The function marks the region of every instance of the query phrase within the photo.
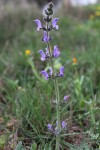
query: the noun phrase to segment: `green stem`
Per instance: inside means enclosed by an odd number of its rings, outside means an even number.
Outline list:
[[[61,129],[60,116],[60,104],[59,93],[58,80],[56,79],[54,80],[55,84],[56,98],[56,104],[57,118],[58,132],[58,134],[56,136],[56,150],[60,150],[60,135]]]
[[[53,62],[53,58],[52,57],[50,44],[51,43],[47,42],[47,47],[49,51],[50,59],[51,66],[53,71],[54,81],[55,92],[56,98],[56,109],[57,119],[56,117],[57,120],[58,134],[56,134],[56,150],[60,150],[60,135],[61,129],[60,114],[60,102],[59,93],[58,80],[59,79],[55,78],[55,71]],[[47,36],[49,36],[49,32],[47,31]],[[47,28],[48,30],[48,22],[47,24]]]

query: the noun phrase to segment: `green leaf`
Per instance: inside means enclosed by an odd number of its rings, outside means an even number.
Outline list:
[[[36,150],[37,148],[37,144],[35,143],[33,143],[31,147],[31,150]]]
[[[15,150],[25,150],[23,147],[21,140],[17,145]]]
[[[0,149],[3,149],[6,141],[6,139],[5,135],[2,135],[0,138]]]

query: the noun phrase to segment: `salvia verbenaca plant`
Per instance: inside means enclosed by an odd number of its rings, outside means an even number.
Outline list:
[[[50,132],[56,136],[56,150],[60,150],[61,144],[60,146],[60,141],[61,133],[64,129],[65,131],[67,127],[67,125],[66,121],[61,121],[60,110],[60,103],[61,103],[59,95],[58,79],[64,76],[64,68],[66,67],[62,66],[60,67],[58,72],[57,73],[54,67],[54,59],[57,59],[60,55],[60,50],[58,46],[58,45],[53,46],[53,49],[51,49],[50,41],[52,40],[52,36],[50,34],[52,30],[57,30],[59,29],[58,22],[59,18],[53,18],[53,4],[54,3],[50,2],[45,10],[45,15],[43,19],[44,21],[44,25],[42,24],[40,20],[37,19],[33,21],[36,23],[37,27],[37,31],[43,30],[43,35],[42,40],[46,45],[46,46],[45,50],[40,50],[37,52],[41,55],[40,56],[41,61],[49,61],[50,66],[48,71],[44,70],[41,71],[41,74],[45,79],[46,80],[52,79],[54,82],[56,101],[55,99],[56,109],[56,126],[53,125],[48,123],[47,127]],[[64,102],[66,103],[70,96],[69,95],[65,95],[67,96],[64,96],[63,101]]]

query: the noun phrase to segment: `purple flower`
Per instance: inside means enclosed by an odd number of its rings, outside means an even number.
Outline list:
[[[68,101],[70,97],[70,95],[65,95],[67,96],[63,96],[65,97],[63,98],[66,103],[67,99]]]
[[[57,45],[54,46],[53,55],[54,57],[58,57],[60,54],[60,53],[59,49]]]
[[[58,18],[54,18],[52,21],[52,27],[58,30],[58,28],[59,28],[57,24],[58,20]]]
[[[65,129],[67,124],[66,123],[65,121],[62,121],[61,125],[63,130],[64,129]]]
[[[53,128],[51,124],[48,124],[47,126],[48,130],[53,131]]]
[[[49,76],[47,72],[44,70],[42,72],[41,70],[41,74],[46,78],[44,79],[48,80]]]
[[[64,67],[63,65],[60,69],[59,76],[61,76],[61,78],[64,74]]]
[[[51,40],[52,39],[48,36],[46,31],[44,31],[44,36],[42,40],[45,42],[47,42]]]
[[[42,72],[41,70],[41,74],[46,78],[44,79],[48,80],[48,78],[52,76],[53,73],[52,68],[50,68],[48,69],[50,70],[48,74],[47,71],[43,70]]]
[[[46,57],[46,54],[42,51],[44,50],[39,50],[39,52],[41,56],[41,60],[44,61],[45,61]]]
[[[42,27],[41,21],[37,19],[35,20],[34,20],[37,25],[37,30],[39,31]]]

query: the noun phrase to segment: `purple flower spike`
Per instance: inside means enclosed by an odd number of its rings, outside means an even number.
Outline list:
[[[67,124],[66,123],[65,121],[62,121],[61,125],[63,130],[64,129],[65,129]]]
[[[59,49],[57,45],[55,45],[54,48],[53,55],[54,57],[58,57],[60,54],[60,53]]]
[[[36,19],[37,20],[34,20],[37,25],[37,29],[38,31],[42,28],[42,24],[41,24],[40,20]]]
[[[63,98],[65,102],[69,100],[70,96],[71,95],[65,95],[67,96],[63,96],[65,97]]]
[[[61,78],[64,74],[64,67],[63,65],[60,69],[59,76],[61,76]]]
[[[41,70],[41,74],[46,78],[44,79],[48,80],[49,76],[47,72],[44,70],[42,72]]]
[[[45,52],[44,54],[43,50],[39,50],[39,52],[41,56],[41,60],[44,61],[45,61],[46,57]]]
[[[53,128],[51,124],[48,124],[47,126],[48,130],[53,131]]]
[[[58,20],[58,18],[54,18],[52,21],[52,27],[58,30],[58,28],[59,28],[57,24]]]

